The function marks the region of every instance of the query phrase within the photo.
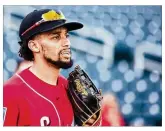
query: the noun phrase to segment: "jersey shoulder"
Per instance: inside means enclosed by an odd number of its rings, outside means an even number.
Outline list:
[[[21,88],[24,84],[17,75],[14,75],[6,81],[3,86],[3,93],[4,97],[9,96],[11,96],[8,98],[17,97],[22,94],[21,92]]]
[[[59,75],[59,79],[58,79],[60,84],[63,84],[66,89],[68,88],[68,81],[63,75]]]
[[[6,81],[3,86],[4,86],[4,89],[13,88],[11,89],[16,88],[20,85],[21,80],[20,82],[20,80],[16,75],[14,75]]]
[[[65,82],[69,81],[62,75],[59,75],[59,79],[63,80],[61,81],[67,81]]]

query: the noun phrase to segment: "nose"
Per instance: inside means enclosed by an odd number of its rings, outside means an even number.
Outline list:
[[[66,38],[63,42],[63,46],[66,47],[70,48],[70,43],[69,39]]]

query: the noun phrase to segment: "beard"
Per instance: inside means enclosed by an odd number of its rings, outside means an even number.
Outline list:
[[[60,58],[60,52],[59,55],[59,59],[55,61],[56,60],[51,59],[50,57],[44,56],[47,62],[57,68],[68,69],[72,67],[73,65],[73,59],[69,59],[71,60],[68,62],[62,61]],[[70,51],[70,53],[71,53],[71,52]]]

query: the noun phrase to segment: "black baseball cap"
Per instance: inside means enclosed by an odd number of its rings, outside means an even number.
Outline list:
[[[27,40],[31,37],[37,34],[44,32],[49,31],[58,27],[65,27],[69,31],[80,29],[83,27],[83,24],[78,22],[67,22],[66,18],[65,17],[62,12],[58,10],[46,9],[43,9],[39,10],[35,10],[27,15],[24,19],[23,19],[19,29],[19,34],[21,41]],[[18,42],[21,43],[23,42]]]

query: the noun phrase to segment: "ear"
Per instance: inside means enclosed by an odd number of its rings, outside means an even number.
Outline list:
[[[32,52],[38,53],[40,51],[40,47],[38,42],[34,40],[30,40],[28,43],[28,46]]]

